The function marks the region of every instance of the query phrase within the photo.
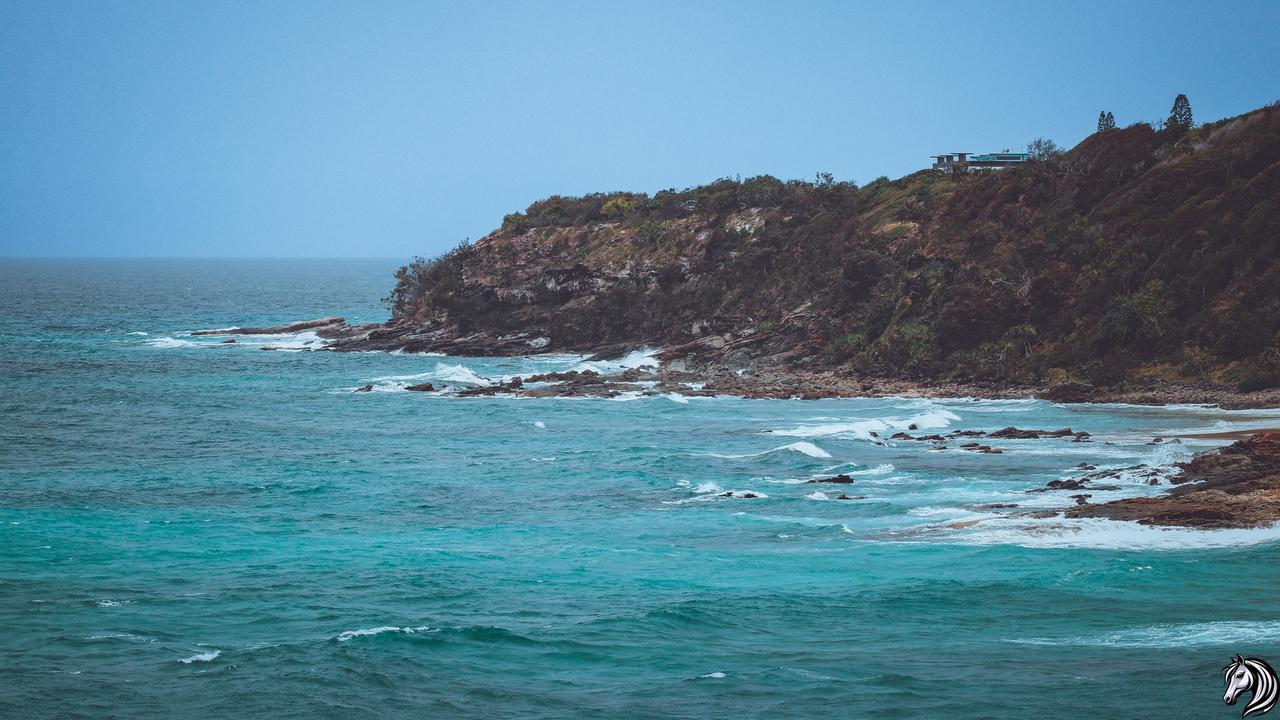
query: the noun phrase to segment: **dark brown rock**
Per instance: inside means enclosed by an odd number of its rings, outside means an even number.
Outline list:
[[[1023,430],[1010,426],[990,433],[989,437],[1000,439],[1040,439],[1040,432],[1032,430]]]
[[[854,482],[853,478],[845,474],[839,474],[839,475],[827,478],[815,479],[808,480],[807,484],[829,483],[838,484],[850,484]]]

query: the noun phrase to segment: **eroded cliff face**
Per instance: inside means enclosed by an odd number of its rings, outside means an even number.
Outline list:
[[[1274,106],[1175,136],[1141,125],[1091,136],[1065,155],[997,173],[957,179],[926,172],[860,187],[836,182],[785,183],[766,176],[647,196],[621,193],[541,201],[471,246],[402,268],[390,299],[395,317],[387,326],[362,329],[337,342],[337,349],[400,348],[474,354],[505,354],[650,345],[665,347],[667,361],[688,366],[826,368],[870,376],[1004,383],[1275,385],[1280,377],[1280,109]]]

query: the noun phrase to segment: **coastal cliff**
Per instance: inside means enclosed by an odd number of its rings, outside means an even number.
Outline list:
[[[759,177],[654,194],[619,193],[549,198],[505,218],[501,229],[432,260],[419,259],[398,271],[388,324],[332,331],[334,350],[397,349],[475,355],[504,355],[568,350],[616,353],[646,345],[664,348],[664,365],[675,370],[806,374],[863,381],[977,385],[997,389],[1034,388],[1063,401],[1173,386],[1206,392],[1274,388],[1280,379],[1280,106],[1272,106],[1176,135],[1142,124],[1092,135],[1072,150],[1002,171],[958,178],[925,170],[894,181],[882,178],[861,187],[820,175],[814,183]]]

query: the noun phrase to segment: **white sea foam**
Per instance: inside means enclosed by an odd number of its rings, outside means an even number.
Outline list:
[[[897,469],[892,463],[884,463],[876,466],[876,467],[858,471],[851,471],[846,474],[855,475],[875,476],[891,474]]]
[[[100,600],[95,603],[98,607],[107,608],[119,607],[122,606],[132,604],[133,600]]]
[[[699,678],[716,679],[722,679],[726,677],[726,674],[723,672],[711,672],[699,676]]]
[[[339,642],[346,642],[359,637],[375,636],[386,633],[396,633],[409,635],[418,633],[431,631],[431,627],[425,626],[410,627],[388,626],[381,626],[377,627],[344,631],[333,638]]]
[[[532,423],[536,428],[541,429],[547,428],[545,422],[539,420]]]
[[[169,349],[172,348],[184,348],[199,347],[208,343],[199,343],[184,339],[169,337],[167,336],[146,341],[148,345],[157,348]]]
[[[141,331],[135,331],[126,333],[131,336],[148,336],[149,333]]]
[[[1190,460],[1195,453],[1181,442],[1171,441],[1158,446],[1147,463],[1154,466],[1170,468],[1179,463]]]
[[[639,350],[631,351],[623,357],[616,360],[606,361],[597,361],[583,360],[572,366],[571,370],[583,371],[590,370],[604,375],[613,374],[629,369],[654,368],[659,367],[659,361],[655,356],[660,350],[652,348],[646,348]]]
[[[939,429],[947,427],[954,421],[959,421],[960,417],[946,409],[937,408],[930,411],[905,418],[889,419],[869,419],[803,424],[795,427],[771,430],[772,434],[784,436],[808,438],[825,437],[840,439],[870,439],[872,432],[882,435],[888,432],[908,430],[914,425],[917,430]]]
[[[408,375],[397,375],[372,378],[372,383],[404,383],[415,384],[425,380],[443,382],[449,382],[477,386],[487,386],[492,384],[492,380],[480,375],[464,365],[441,362],[437,362],[434,369],[426,372]]]
[[[689,399],[678,393],[674,392],[665,393],[666,398],[678,404],[689,404]]]
[[[1007,642],[1030,645],[1159,648],[1247,644],[1268,644],[1280,641],[1280,620],[1227,620],[1194,623],[1162,624],[1132,628],[1095,635],[1060,638],[1036,638],[1012,639]]]
[[[1130,522],[1091,518],[1082,519],[1048,518],[1037,519],[1018,516],[1006,516],[986,519],[972,527],[949,533],[944,527],[918,533],[916,539],[979,545],[1009,544],[1030,547],[1076,547],[1110,549],[1180,550],[1185,549],[1241,547],[1280,540],[1280,527],[1210,530],[1176,527],[1148,526]]]
[[[819,491],[815,491],[805,496],[807,499],[824,501],[831,499],[823,492]]]
[[[196,654],[186,658],[180,659],[178,662],[185,664],[204,663],[212,661],[221,655],[221,650],[214,649],[208,652]]]
[[[242,336],[237,338],[237,344],[253,347],[270,347],[279,351],[292,352],[316,349],[324,346],[328,343],[312,331],[298,333]]]
[[[793,451],[816,458],[832,458],[831,454],[812,443],[805,441],[799,441],[760,452],[736,455],[730,455],[714,453],[709,453],[710,456],[728,459],[743,459],[761,456],[782,451]]]
[[[95,641],[104,640],[112,640],[117,639],[135,642],[156,643],[155,639],[130,633],[108,633],[104,634],[87,635],[87,639]]]
[[[402,348],[397,348],[386,353],[388,355],[404,355],[422,357],[448,357],[445,353],[429,351],[421,352],[407,352]],[[376,353],[380,354],[384,351],[361,351],[363,352]]]
[[[692,497],[669,501],[663,501],[664,504],[675,505],[712,501],[725,498],[727,496],[740,499],[768,499],[768,494],[753,490],[725,490],[715,482],[704,482],[691,489],[696,494]],[[688,486],[688,481],[678,481],[681,486]]]
[[[1035,399],[975,399],[970,397],[949,399],[943,401],[928,400],[927,402],[931,404],[940,402],[959,410],[967,412],[999,414],[1010,413],[1021,413],[1044,409],[1050,406],[1049,402]],[[960,408],[953,405],[963,403]]]

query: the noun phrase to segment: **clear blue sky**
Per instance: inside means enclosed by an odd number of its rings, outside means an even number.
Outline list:
[[[435,253],[495,228],[503,215],[548,195],[684,187],[732,175],[812,178],[818,170],[860,182],[912,172],[937,152],[1018,149],[1038,135],[1070,147],[1093,130],[1099,109],[1111,110],[1120,125],[1165,117],[1176,93],[1188,93],[1198,122],[1233,115],[1280,99],[1280,2],[917,2],[315,2],[73,2],[8,0],[0,5],[0,255],[179,256],[405,256]]]

